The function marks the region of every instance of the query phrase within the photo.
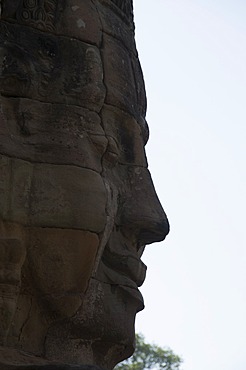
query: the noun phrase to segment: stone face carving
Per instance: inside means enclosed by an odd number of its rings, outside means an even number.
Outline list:
[[[95,365],[110,369],[133,352],[134,344],[134,323],[136,313],[143,308],[143,300],[138,288],[145,279],[146,268],[140,258],[145,245],[164,239],[169,230],[168,221],[158,199],[148,170],[144,147],[148,137],[148,127],[145,120],[146,98],[143,77],[135,45],[131,1],[100,0],[2,0],[0,30],[0,90],[1,94],[0,109],[0,369],[74,369],[84,365]]]

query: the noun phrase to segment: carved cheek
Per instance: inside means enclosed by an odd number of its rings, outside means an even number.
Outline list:
[[[48,229],[38,228],[29,228],[29,242],[27,258],[32,278],[32,284],[39,298],[48,302],[52,309],[55,313],[64,317],[69,317],[75,314],[75,313],[82,303],[84,293],[87,287],[91,273],[94,264],[99,242],[98,236],[94,233],[77,230]]]
[[[81,295],[85,290],[90,277],[98,247],[99,241],[97,234],[86,231],[68,229],[34,228],[30,228],[29,231],[30,238],[27,257],[37,286],[41,296],[45,298],[68,295]]]
[[[32,193],[30,201],[29,217],[32,225],[37,225],[45,227],[70,228],[84,230],[99,233],[104,229],[106,218],[106,193],[103,181],[100,175],[94,171],[84,168],[79,168],[74,166],[50,165],[35,165],[32,177]]]
[[[0,159],[0,186],[5,192],[0,194],[0,203],[2,206],[0,210],[0,216],[10,221],[15,222],[29,226],[73,229],[84,230],[99,233],[104,229],[106,220],[106,192],[103,180],[97,172],[89,169],[66,165],[40,164],[34,164],[22,160],[12,159],[2,156]],[[11,187],[8,185],[11,181]]]

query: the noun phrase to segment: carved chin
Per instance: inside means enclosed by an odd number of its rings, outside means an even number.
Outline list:
[[[134,327],[136,313],[144,308],[142,296],[138,290],[124,286],[108,284],[92,278],[91,280],[82,305],[76,315],[71,319],[66,321],[64,327],[64,321],[50,329],[46,338],[46,346],[45,351],[47,356],[50,360],[61,361],[78,364],[80,363],[95,364],[111,369],[119,362],[133,353],[134,347],[135,332]],[[66,325],[65,331],[69,334],[65,340],[62,334]]]

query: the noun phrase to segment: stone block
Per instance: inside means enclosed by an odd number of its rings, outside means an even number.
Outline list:
[[[27,257],[36,288],[41,296],[52,305],[54,310],[67,317],[74,314],[81,302],[84,293],[87,287],[98,249],[99,241],[97,234],[80,230],[44,228],[28,228],[29,240],[27,250]]]
[[[5,98],[1,97],[1,104],[2,114],[0,117],[1,121],[0,128],[0,153],[33,162],[41,162],[55,164],[66,164],[89,168],[98,172],[102,172],[101,160],[107,146],[107,140],[101,125],[101,119],[97,113],[79,107],[60,104],[43,103],[29,99],[17,98]]]
[[[21,97],[30,98],[44,102],[70,104],[79,106],[99,112],[104,101],[105,95],[105,88],[103,82],[103,71],[101,59],[98,48],[77,40],[65,37],[46,34],[31,28],[22,27],[18,25],[1,22],[0,27],[1,36],[0,39],[0,61],[2,65],[2,72],[0,78],[0,91],[4,96]]]
[[[5,165],[0,167],[4,173],[0,173],[1,187],[6,189],[4,193],[0,192],[0,203],[4,206],[0,210],[0,216],[6,220],[19,223],[25,225],[29,225],[47,227],[70,228],[86,230],[98,233],[102,231],[105,225],[106,219],[106,190],[102,179],[100,175],[94,171],[85,168],[81,168],[74,166],[69,166],[46,164],[33,164],[26,161],[14,159],[8,160],[2,155],[1,160]]]
[[[109,35],[115,39],[131,53],[137,57],[137,53],[135,41],[135,35],[133,23],[128,21],[130,20],[120,11],[119,7],[115,6],[112,1],[106,0],[96,0],[95,3],[97,8],[100,15],[100,19],[102,24],[102,29],[104,33]]]
[[[145,137],[144,138],[145,133],[141,127],[138,123],[132,116],[121,110],[117,108],[112,106],[104,105],[102,112],[102,120],[104,127],[105,133],[107,136],[112,138],[116,148],[114,151],[118,157],[117,159],[118,163],[123,164],[130,164],[147,167],[147,161],[145,151],[144,149]],[[106,154],[103,158],[107,160]],[[108,150],[110,151],[110,147]]]
[[[101,38],[101,26],[98,13],[92,1],[83,1],[79,2],[75,0],[46,0],[41,3],[37,1],[27,1],[13,0],[3,2],[1,18],[4,20],[9,21],[38,29],[45,32],[60,35],[65,35],[72,38],[76,38],[89,43],[99,45]]]
[[[130,114],[135,115],[137,102],[137,98],[133,71],[131,61],[131,55],[117,40],[110,36],[104,34],[104,40],[102,52],[103,59],[104,73],[104,81],[107,89],[106,100],[106,104],[113,105],[124,110]]]

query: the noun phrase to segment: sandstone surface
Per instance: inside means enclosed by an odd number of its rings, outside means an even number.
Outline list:
[[[155,191],[147,163],[145,145],[148,139],[148,126],[146,122],[146,97],[143,76],[135,44],[132,0],[1,0],[0,5],[0,208],[0,370],[29,369],[84,370],[111,369],[119,362],[132,354],[134,347],[134,330],[135,316],[144,306],[139,288],[145,279],[146,267],[141,260],[144,246],[164,239],[169,230],[169,224]]]

